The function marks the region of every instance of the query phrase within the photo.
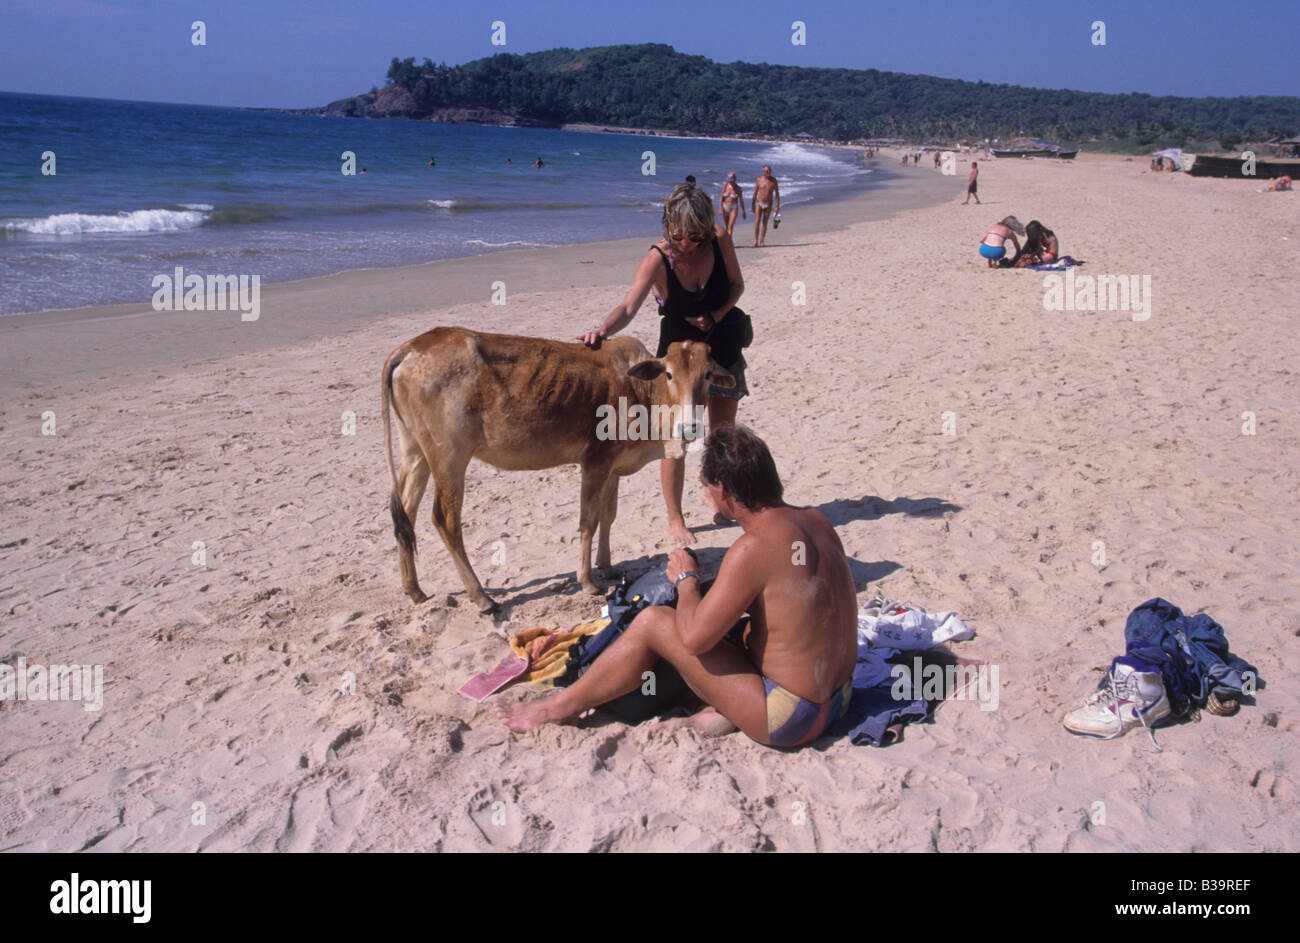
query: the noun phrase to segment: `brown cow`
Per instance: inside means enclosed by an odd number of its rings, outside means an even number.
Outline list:
[[[574,343],[445,327],[434,329],[398,347],[388,358],[381,373],[386,452],[393,489],[390,502],[404,591],[418,604],[427,598],[418,585],[414,560],[415,536],[412,524],[431,472],[436,484],[432,519],[452,557],[470,599],[486,614],[497,609],[472,570],[463,545],[461,514],[466,468],[473,457],[505,470],[533,470],[577,463],[582,469],[578,582],[589,592],[600,593],[591,576],[591,538],[599,526],[598,567],[610,568],[609,530],[617,511],[618,481],[654,459],[683,456],[683,440],[701,436],[709,381],[730,389],[735,380],[710,361],[707,345],[696,342],[673,343],[663,359],[651,358],[642,343],[626,336],[607,341],[596,351]],[[401,470],[395,473],[391,450],[390,401],[399,434]],[[617,416],[637,416],[652,414],[652,423],[610,422]]]

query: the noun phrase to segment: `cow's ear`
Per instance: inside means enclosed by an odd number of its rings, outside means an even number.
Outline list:
[[[710,365],[711,372],[710,383],[724,389],[734,389],[736,385],[734,376],[714,363]]]
[[[628,369],[628,376],[638,379],[648,381],[655,379],[665,372],[665,367],[661,360],[653,359],[640,362]]]

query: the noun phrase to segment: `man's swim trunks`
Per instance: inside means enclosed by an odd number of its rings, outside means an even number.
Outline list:
[[[991,246],[986,243],[980,243],[979,254],[986,259],[998,260],[1005,256],[1006,251],[1004,246]]]
[[[796,695],[764,677],[763,681],[766,692],[767,725],[770,745],[780,747],[801,746],[817,738],[832,724],[846,714],[853,692],[851,677],[827,702],[816,704]]]

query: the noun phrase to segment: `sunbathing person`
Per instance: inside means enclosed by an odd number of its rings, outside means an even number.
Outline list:
[[[1006,258],[1005,241],[1009,238],[1016,249],[1017,257],[1021,252],[1021,247],[1014,233],[1025,234],[1025,227],[1013,216],[1007,216],[1000,223],[994,224],[984,236],[979,247],[979,253],[987,262],[989,268],[997,267],[1000,260]]]
[[[1276,179],[1270,187],[1268,192],[1276,192],[1292,190],[1292,178],[1285,175]]]
[[[1060,257],[1059,246],[1059,242],[1054,232],[1040,225],[1041,231],[1041,248],[1040,259],[1043,264],[1049,264],[1056,261]]]
[[[856,603],[854,582],[840,540],[827,519],[817,510],[786,506],[773,458],[762,440],[742,426],[715,428],[706,440],[701,478],[710,498],[745,531],[725,555],[716,579],[703,598],[693,557],[684,549],[671,552],[666,575],[678,586],[678,608],[650,607],[640,612],[622,636],[572,686],[538,701],[498,705],[498,715],[511,730],[524,731],[562,720],[642,688],[646,674],[663,658],[678,671],[688,686],[709,706],[692,720],[696,726],[714,733],[729,721],[757,742],[779,747],[800,746],[817,738],[847,710],[856,660]]]
[[[1055,234],[1035,219],[1025,226],[1026,242],[1011,262],[1012,267],[1026,267],[1055,262],[1059,256],[1059,243]]]

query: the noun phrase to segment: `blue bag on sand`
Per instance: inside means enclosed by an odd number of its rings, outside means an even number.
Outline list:
[[[1142,604],[1130,613],[1125,628],[1126,653],[1160,671],[1174,714],[1181,716],[1196,708],[1202,707],[1211,693],[1239,695],[1245,693],[1247,672],[1253,679],[1253,687],[1263,687],[1255,667],[1231,654],[1223,627],[1205,613],[1187,618],[1178,607],[1158,596]]]
[[[598,633],[578,641],[571,649],[566,674],[556,684],[569,684],[585,673],[598,656],[623,633],[642,610],[653,605],[675,606],[677,599],[676,587],[669,581],[663,568],[655,567],[631,582],[625,577],[609,593],[606,612],[611,622]],[[688,690],[679,673],[666,661],[661,659],[654,667],[654,694],[635,691],[602,705],[625,722],[635,724],[663,713],[677,704]]]

